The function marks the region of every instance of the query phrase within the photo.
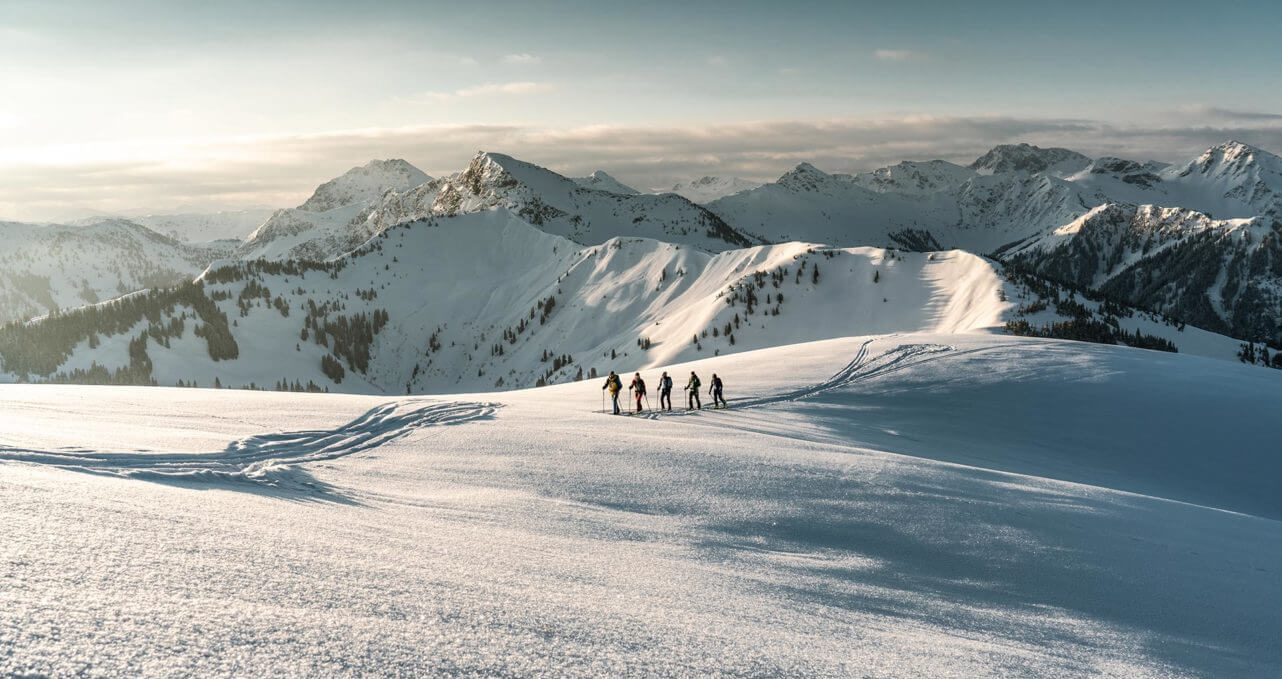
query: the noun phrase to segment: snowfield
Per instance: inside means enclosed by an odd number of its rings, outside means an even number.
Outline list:
[[[936,676],[1268,676],[1282,666],[1282,479],[1276,432],[1280,373],[1208,359],[1101,345],[976,334],[901,334],[796,344],[669,366],[679,390],[690,370],[724,376],[731,409],[624,417],[601,415],[600,380],[511,392],[404,398],[160,388],[0,385],[0,675],[356,675],[360,674]],[[644,370],[656,406],[659,369]]]

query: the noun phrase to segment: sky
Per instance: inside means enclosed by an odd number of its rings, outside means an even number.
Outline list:
[[[95,212],[206,210],[297,205],[319,183],[371,158],[403,157],[434,176],[459,171],[477,150],[505,152],[571,175],[602,169],[639,188],[657,188],[707,173],[770,180],[803,160],[830,171],[858,171],[906,159],[968,162],[995,144],[1018,141],[1068,146],[1089,154],[1177,161],[1230,137],[1282,153],[1282,2],[968,2],[569,2],[276,2],[0,1],[0,219],[57,219]]]

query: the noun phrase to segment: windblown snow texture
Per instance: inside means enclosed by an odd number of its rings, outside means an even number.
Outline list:
[[[1279,373],[1201,358],[1073,342],[961,334],[908,335],[828,340],[664,366],[671,375],[723,376],[732,408],[642,419],[599,415],[597,381],[445,400],[119,387],[0,385],[0,520],[7,530],[0,557],[0,674],[486,674],[705,674],[842,676],[1268,676],[1279,663],[1279,470],[1271,414]],[[275,461],[287,466],[264,482],[192,470],[238,470]]]

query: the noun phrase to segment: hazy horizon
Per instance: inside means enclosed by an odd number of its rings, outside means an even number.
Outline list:
[[[644,191],[710,173],[769,181],[802,160],[834,173],[869,169],[902,160],[942,159],[965,164],[998,143],[1026,142],[1099,154],[1174,162],[1232,137],[1276,152],[1282,148],[1282,104],[1271,46],[1282,20],[1276,5],[1252,2],[1212,8],[1196,3],[1083,3],[1051,9],[998,1],[970,7],[804,2],[785,7],[750,1],[732,7],[566,2],[536,8],[504,2],[476,8],[391,2],[363,8],[334,2],[230,3],[207,7],[149,2],[44,4],[12,1],[0,23],[9,105],[0,109],[0,219],[52,219],[77,213],[232,209],[296,205],[319,183],[374,158],[404,158],[433,176],[458,171],[478,149],[503,152],[573,176],[601,169]]]

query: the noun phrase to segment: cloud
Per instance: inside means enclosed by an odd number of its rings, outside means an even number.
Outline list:
[[[1282,113],[1259,112],[1234,110],[1216,107],[1206,107],[1199,110],[1208,116],[1226,120],[1251,121],[1282,121]]]
[[[460,171],[478,149],[501,151],[575,177],[603,168],[626,183],[638,186],[670,186],[678,177],[725,174],[770,181],[803,160],[829,171],[857,171],[905,160],[942,159],[965,164],[996,144],[1018,142],[1069,147],[1087,154],[1178,162],[1196,157],[1203,149],[1231,138],[1282,152],[1282,121],[1249,118],[1232,124],[1207,121],[1164,127],[1125,127],[1093,120],[973,116],[910,115],[877,118],[769,121],[688,125],[601,125],[577,127],[544,127],[528,125],[442,125],[345,130],[325,134],[121,142],[100,146],[74,145],[82,160],[61,150],[0,151],[0,219],[50,219],[74,209],[121,211],[140,207],[162,212],[176,208],[211,210],[257,205],[288,206],[299,204],[319,184],[372,158],[405,158],[435,177]]]
[[[450,91],[431,91],[422,93],[419,98],[423,98],[435,100],[445,100],[498,95],[519,95],[535,93],[548,90],[550,86],[544,83],[525,81],[518,82],[496,83],[488,83]]]
[[[528,64],[537,64],[542,62],[542,58],[528,53],[514,53],[503,56],[501,60],[503,63],[523,65]]]
[[[708,57],[706,61],[708,65],[715,67],[726,67],[729,63],[728,58],[723,55],[714,55],[709,57]]]
[[[878,49],[874,51],[874,56],[877,60],[898,62],[917,61],[921,61],[927,59],[928,55],[923,52],[905,49]]]

